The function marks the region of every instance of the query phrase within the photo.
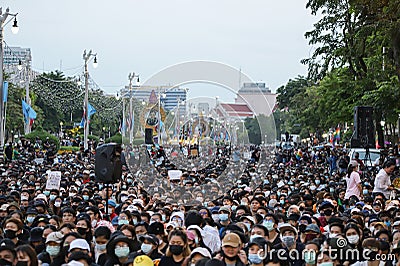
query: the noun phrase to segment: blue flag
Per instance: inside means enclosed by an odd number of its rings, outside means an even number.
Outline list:
[[[8,83],[9,82],[5,81],[3,83],[3,102],[5,103],[7,102],[8,94]]]
[[[22,101],[22,108],[25,122],[27,123],[32,119],[36,119],[37,115],[35,111],[23,100]]]
[[[88,104],[88,119],[90,123],[90,117],[94,114],[96,113],[96,109],[89,103]],[[84,127],[85,121],[85,110],[81,121],[79,126],[82,127]]]

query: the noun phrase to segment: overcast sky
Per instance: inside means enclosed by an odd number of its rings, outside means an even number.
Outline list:
[[[10,7],[10,12],[19,12],[18,19],[20,30],[16,36],[11,34],[11,24],[7,25],[4,31],[6,43],[11,46],[31,47],[33,58],[33,69],[41,71],[52,71],[60,69],[67,75],[76,75],[82,72],[83,61],[82,56],[84,49],[91,49],[98,54],[99,65],[97,69],[88,68],[92,77],[107,93],[114,93],[128,83],[128,72],[139,73],[143,81],[168,66],[187,61],[198,60],[209,60],[224,63],[239,69],[256,81],[263,81],[274,91],[290,79],[300,75],[306,75],[307,67],[300,64],[300,60],[309,56],[311,49],[304,37],[304,33],[311,29],[316,20],[305,7],[306,0],[141,0],[118,0],[114,1],[96,0],[71,0],[65,1],[43,0],[2,0],[0,4],[3,8]],[[210,94],[220,94],[221,98],[229,100],[223,89],[219,90],[208,86]],[[195,84],[192,91],[204,89],[203,85]]]

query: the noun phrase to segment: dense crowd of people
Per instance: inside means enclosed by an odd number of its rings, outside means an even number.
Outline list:
[[[328,266],[335,265],[378,266],[400,265],[400,203],[398,199],[398,176],[397,149],[386,150],[374,167],[365,167],[362,158],[349,158],[347,149],[326,146],[322,151],[311,148],[289,148],[262,146],[232,147],[225,143],[203,151],[213,159],[206,164],[192,162],[200,158],[186,158],[178,153],[172,159],[173,147],[136,147],[127,151],[121,179],[113,184],[104,184],[96,178],[94,168],[94,150],[58,154],[54,145],[49,140],[32,142],[22,139],[19,143],[8,143],[0,163],[0,220],[1,224],[0,265],[55,265],[85,266],[90,265],[181,266],[243,265]],[[62,177],[58,188],[48,189],[47,178],[52,171],[60,171]],[[178,179],[170,180],[168,170],[182,170],[182,176]]]

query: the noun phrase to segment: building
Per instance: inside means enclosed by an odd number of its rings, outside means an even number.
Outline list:
[[[166,96],[161,98],[161,103],[164,109],[168,111],[171,111],[177,107],[179,102],[180,113],[184,115],[186,108],[187,89],[183,89],[178,87],[171,88],[168,86],[151,86],[145,85],[147,86],[134,86],[131,93],[132,97],[140,101],[148,102],[151,94],[153,90],[156,95]],[[124,97],[129,97],[130,93],[129,92],[129,87],[125,86],[121,91],[121,95]]]
[[[40,73],[32,71],[31,66],[32,57],[30,48],[13,47],[7,46],[4,48],[3,59],[3,65],[5,73],[7,73],[9,77],[7,81],[16,84],[20,84],[25,81],[29,79],[32,80]]]
[[[236,104],[247,104],[254,112],[256,116],[262,114],[268,116],[272,114],[272,110],[275,105],[276,101],[277,94],[272,93],[270,89],[266,87],[265,83],[244,83],[238,92],[235,101]]]
[[[239,103],[241,104],[227,103],[219,103],[215,109],[216,114],[220,119],[224,119],[228,121],[241,121],[247,118],[253,118],[254,114],[250,108],[245,104]]]

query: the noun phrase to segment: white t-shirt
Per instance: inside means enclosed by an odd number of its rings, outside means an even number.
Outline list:
[[[388,187],[391,186],[391,181],[389,176],[384,169],[381,169],[376,176],[375,179],[373,192],[379,192],[383,193],[386,198],[389,199],[390,197],[390,190],[388,190]]]
[[[360,198],[360,191],[358,188],[358,184],[362,183],[359,175],[358,172],[354,171],[350,174],[350,177],[347,177],[346,175],[346,179],[347,187],[345,195],[345,199],[349,199],[351,196],[355,196],[358,198]]]

